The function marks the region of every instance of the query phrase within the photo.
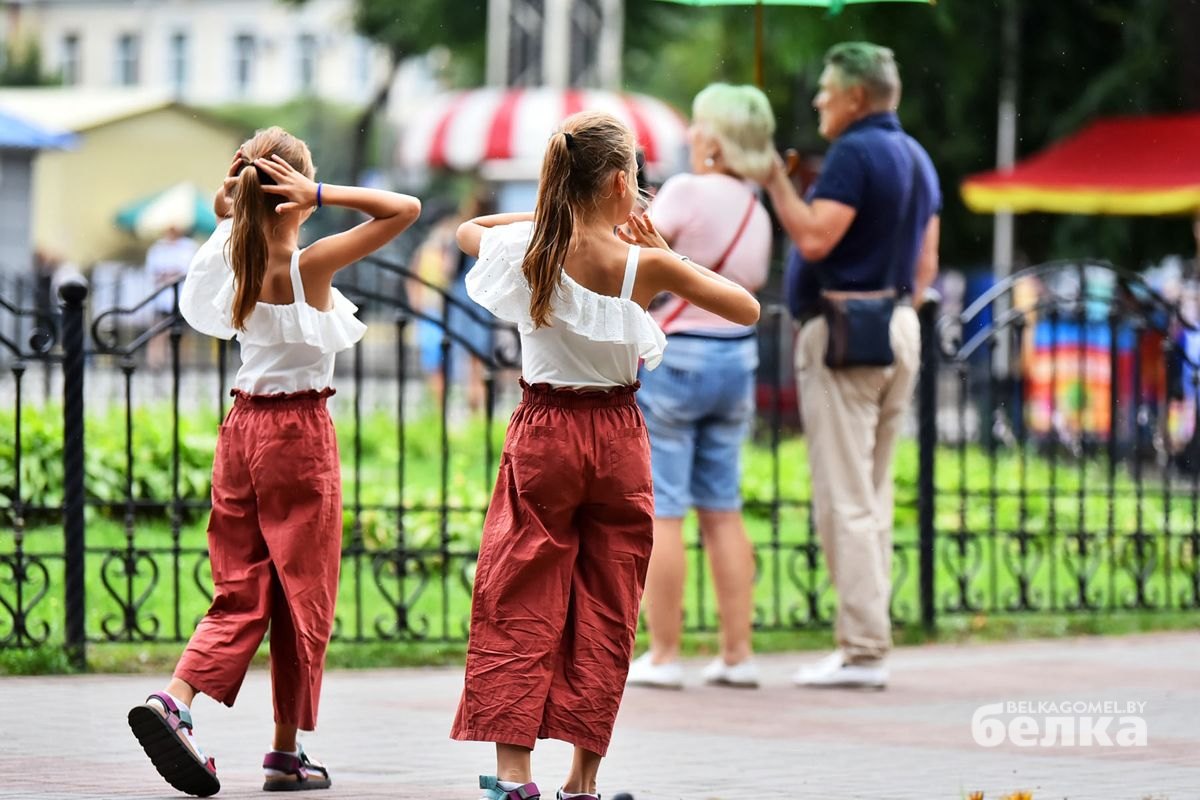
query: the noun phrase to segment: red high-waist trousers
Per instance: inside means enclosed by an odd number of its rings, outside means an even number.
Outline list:
[[[315,728],[326,647],[331,635],[337,591],[342,534],[341,479],[336,437],[324,400],[332,389],[274,396],[251,396],[240,393],[220,430],[213,472],[212,509],[208,530],[209,552],[214,588],[213,604],[198,626],[176,668],[175,676],[227,706],[234,702],[250,662],[269,627],[272,686],[276,722],[310,730]]]
[[[476,572],[464,690],[452,732],[454,739],[498,742],[532,748],[537,738],[556,738],[603,755],[609,744],[633,649],[640,602],[653,539],[653,509],[649,443],[643,418],[634,400],[635,385],[603,393],[528,387],[510,422],[493,497],[487,513]]]

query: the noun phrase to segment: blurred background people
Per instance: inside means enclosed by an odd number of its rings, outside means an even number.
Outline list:
[[[759,359],[755,327],[733,324],[676,296],[659,303],[654,315],[669,340],[661,370],[642,373],[638,397],[650,434],[655,493],[654,546],[647,578],[644,607],[651,648],[631,664],[629,684],[673,688],[682,687],[683,673],[679,662],[686,566],[682,521],[691,508],[695,508],[717,595],[720,624],[720,654],[702,673],[706,683],[757,687],[760,675],[752,657],[751,634],[755,564],[741,513],[741,454],[754,417],[754,382]],[[774,115],[765,95],[755,87],[712,84],[695,97],[689,138],[691,171],[667,180],[655,197],[649,215],[672,249],[755,292],[766,282],[771,249],[772,225],[752,180],[765,178],[773,162]]]
[[[175,225],[170,225],[148,249],[144,265],[149,290],[157,293],[154,299],[155,321],[163,319],[175,311],[176,293],[170,286],[185,277],[191,261],[198,247],[197,243]],[[151,339],[147,346],[148,365],[153,369],[159,369],[165,366],[168,354],[169,339],[164,333]]]

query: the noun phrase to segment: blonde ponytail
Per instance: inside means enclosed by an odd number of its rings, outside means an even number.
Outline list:
[[[569,184],[571,176],[571,154],[566,142],[566,134],[558,133],[551,138],[543,162],[536,205],[532,239],[521,268],[532,290],[530,314],[536,328],[547,326],[551,316],[553,295],[561,280],[561,267],[569,251],[574,227],[575,212],[572,206]]]
[[[262,190],[257,167],[248,164],[240,173],[233,200],[233,225],[229,243],[229,258],[234,276],[234,297],[232,305],[232,324],[235,329],[244,330],[246,320],[254,309],[260,295],[265,275],[268,258],[267,240],[263,227],[267,213],[267,195]]]

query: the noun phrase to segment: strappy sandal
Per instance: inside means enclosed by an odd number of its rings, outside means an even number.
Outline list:
[[[263,791],[300,791],[326,789],[332,787],[328,769],[323,765],[310,759],[300,746],[298,755],[271,751],[264,757],[263,768],[277,771],[286,774],[266,777],[263,787]]]
[[[540,800],[540,791],[535,783],[530,782],[511,790],[506,790],[500,787],[497,776],[481,776],[479,778],[479,786],[486,793],[481,800]]]
[[[206,797],[216,794],[221,787],[216,774],[215,760],[205,756],[195,748],[184,731],[193,731],[192,717],[188,711],[180,709],[170,696],[160,691],[147,697],[147,702],[130,710],[128,714],[128,724],[159,774],[176,790],[195,796]]]

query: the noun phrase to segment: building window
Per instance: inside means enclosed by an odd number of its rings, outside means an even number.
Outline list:
[[[63,36],[61,44],[60,64],[61,78],[64,85],[69,86],[79,85],[81,79],[80,72],[81,55],[80,38],[77,33],[70,33]]]
[[[183,32],[176,32],[171,35],[169,42],[168,67],[168,78],[171,90],[177,96],[183,95],[187,87],[188,69],[188,49],[189,39],[187,34]]]
[[[139,81],[139,63],[140,39],[138,35],[129,33],[119,35],[117,42],[115,84],[122,86],[136,86]]]
[[[251,34],[238,34],[234,40],[234,83],[235,93],[239,96],[244,96],[248,94],[253,80],[253,73],[255,49],[255,37]]]
[[[569,86],[598,86],[600,82],[599,65],[600,56],[599,44],[603,35],[604,17],[600,0],[576,0],[571,9],[570,40],[570,59]]]
[[[310,95],[315,93],[317,77],[317,38],[311,34],[301,34],[297,39],[298,60],[299,88],[302,94]]]
[[[545,21],[545,0],[514,0],[510,8],[509,29],[509,84],[515,86],[539,86],[543,81],[542,61],[543,40]]]

